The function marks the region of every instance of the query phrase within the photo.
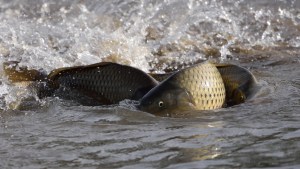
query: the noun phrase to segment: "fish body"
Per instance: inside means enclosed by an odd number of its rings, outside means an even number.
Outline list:
[[[239,104],[243,103],[254,95],[257,88],[257,81],[255,77],[250,71],[245,68],[232,64],[215,64],[215,65],[220,73],[225,87],[226,95],[226,103],[223,107],[228,107]],[[153,73],[148,75],[150,75],[154,78],[159,81],[162,81],[174,74],[176,72],[168,72],[170,73],[161,74],[157,74]]]
[[[47,78],[48,82],[55,88],[60,88],[67,89],[70,91],[74,90],[85,95],[97,100],[102,104],[115,104],[125,99],[138,100],[144,96],[148,91],[158,84],[156,80],[144,72],[136,68],[128,66],[115,63],[105,62],[94,64],[93,65],[73,67],[69,68],[64,68],[55,70],[50,73]]]
[[[139,107],[141,110],[152,113],[156,115],[166,116],[170,116],[172,112],[181,111],[194,109],[197,110],[208,110],[220,108],[224,105],[225,97],[225,89],[223,81],[221,76],[218,70],[215,65],[209,62],[202,62],[204,63],[197,64],[188,68],[186,68],[174,73],[169,77],[163,81],[158,85],[152,89],[141,99]]]
[[[216,64],[216,66],[220,73],[222,77],[226,90],[226,102],[227,106],[231,106],[243,103],[253,95],[257,85],[257,81],[253,74],[248,70],[242,67],[236,65],[230,64]]]
[[[148,91],[158,84],[156,80],[141,70],[128,66],[109,62],[105,62],[89,65],[55,69],[48,75],[41,73],[37,70],[30,70],[25,67],[18,67],[18,62],[8,62],[4,64],[4,69],[7,76],[11,82],[15,83],[19,81],[32,81],[28,87],[31,91],[37,94],[39,98],[57,96],[64,99],[68,99],[76,101],[84,105],[100,105],[115,104],[125,99],[138,100],[144,96]]]

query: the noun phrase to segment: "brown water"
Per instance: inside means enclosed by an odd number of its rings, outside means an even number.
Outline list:
[[[1,0],[0,5],[0,62],[11,60],[20,61],[22,65],[48,72],[59,67],[89,64],[104,61],[113,61],[137,67],[145,71],[168,71],[210,58],[220,62],[234,63],[250,69],[256,77],[261,87],[255,97],[243,104],[220,110],[190,113],[178,118],[167,118],[157,117],[135,110],[133,104],[127,100],[117,105],[97,107],[79,106],[74,103],[56,98],[49,98],[35,102],[42,105],[29,107],[25,110],[12,110],[14,104],[30,95],[23,88],[10,84],[5,76],[1,75],[0,96],[0,168],[269,168],[300,168],[300,9],[300,2],[296,0],[292,1],[250,0],[231,1],[177,0],[157,0],[71,1]]]

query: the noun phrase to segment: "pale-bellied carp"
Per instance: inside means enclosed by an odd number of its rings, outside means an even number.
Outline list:
[[[47,76],[37,73],[40,71],[29,70],[33,73],[31,73],[25,68],[21,69],[22,71],[17,71],[14,67],[7,63],[4,65],[4,69],[9,79],[26,80],[39,80],[32,85],[36,88],[39,97],[53,96],[60,95],[58,96],[73,95],[77,96],[77,92],[81,94],[77,97],[89,97],[96,102],[91,104],[99,103],[99,105],[104,104],[115,104],[125,99],[138,100],[144,96],[148,91],[158,84],[156,80],[141,70],[128,66],[115,63],[105,62],[94,64],[91,65],[63,68],[54,70]]]
[[[256,87],[257,87],[257,81],[253,74],[248,70],[242,67],[232,64],[215,64],[215,65],[220,73],[224,83],[226,94],[226,104],[223,106],[227,107],[243,103],[253,95],[254,95]],[[162,81],[166,79],[170,76],[176,72],[167,72],[169,73],[158,74],[152,73],[148,74],[150,75],[154,78],[159,81]]]
[[[189,110],[208,110],[221,108],[225,102],[225,87],[221,75],[215,65],[209,62],[203,62],[181,70],[172,74],[172,75],[163,81],[158,85],[152,89],[142,98],[138,107],[142,110],[156,115],[165,116],[172,116],[172,113],[180,111]]]

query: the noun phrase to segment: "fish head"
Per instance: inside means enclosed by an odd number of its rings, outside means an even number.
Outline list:
[[[165,81],[151,90],[140,100],[140,104],[138,107],[140,110],[151,113],[155,115],[162,116],[167,116],[169,117],[173,115],[177,112],[183,112],[181,111],[191,110],[195,109],[195,103],[194,103],[192,95],[185,89],[176,84],[168,83],[170,82]]]

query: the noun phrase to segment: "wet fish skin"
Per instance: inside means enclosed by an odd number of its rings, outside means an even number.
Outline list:
[[[48,80],[54,88],[68,88],[72,89],[92,98],[96,99],[99,103],[104,104],[115,104],[125,99],[138,100],[144,96],[148,91],[158,84],[156,80],[144,72],[136,68],[129,66],[108,62],[103,62],[95,64],[86,66],[81,66],[66,68],[58,69],[51,72],[48,76]]]
[[[257,88],[257,81],[255,77],[250,71],[245,68],[241,67],[237,65],[229,64],[215,64],[218,69],[223,79],[226,90],[226,107],[231,106],[243,103],[248,99],[249,99],[256,93],[255,91]]]
[[[37,70],[31,70],[24,67],[19,67],[17,62],[6,62],[4,65],[4,71],[9,80],[13,83],[29,81],[27,89],[35,93],[40,98],[55,96],[65,99],[77,101],[79,103],[85,105],[92,105],[115,104],[125,99],[138,100],[144,96],[148,91],[158,84],[156,80],[141,70],[133,67],[110,62],[105,62],[89,65],[72,67],[62,68],[53,70],[49,75],[44,74]]]
[[[240,66],[232,64],[226,64],[228,63],[224,64],[215,64],[222,77],[225,86],[226,94],[226,103],[225,107],[229,107],[235,105],[243,103],[248,99],[249,99],[254,95],[258,85],[257,86],[257,81],[254,75],[248,70]],[[176,72],[168,72],[170,73],[160,74],[153,74],[155,73],[149,74],[154,78],[159,81],[162,81],[168,77],[175,73]]]
[[[167,81],[162,84],[159,85],[151,90],[141,99],[140,104],[136,107],[139,109],[146,112],[151,113],[155,115],[162,116],[166,116],[170,117],[171,116],[175,113],[181,111],[189,110],[193,110],[196,109],[195,104],[195,103],[192,96],[189,91],[175,83],[174,83]]]
[[[138,107],[142,110],[156,115],[165,116],[172,116],[172,113],[189,110],[208,110],[220,108],[223,106],[225,99],[225,89],[222,78],[220,74],[215,65],[209,62],[204,62],[179,71],[178,71],[162,82],[157,86],[151,90],[142,98]]]

